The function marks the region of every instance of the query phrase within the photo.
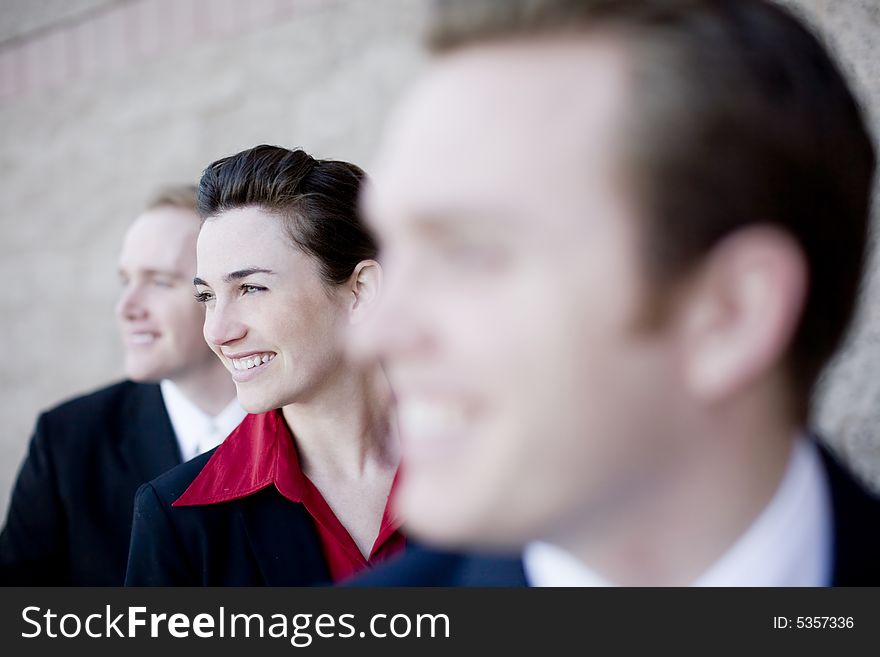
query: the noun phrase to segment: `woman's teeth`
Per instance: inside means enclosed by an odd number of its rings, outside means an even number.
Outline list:
[[[235,370],[247,370],[262,364],[267,363],[275,357],[274,353],[266,352],[268,353],[258,354],[244,358],[236,359],[230,359]]]

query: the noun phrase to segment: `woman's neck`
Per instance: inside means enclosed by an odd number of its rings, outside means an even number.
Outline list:
[[[379,471],[396,470],[399,460],[399,442],[391,417],[391,390],[383,371],[377,366],[366,370],[349,368],[335,377],[333,382],[307,402],[289,404],[282,408],[283,417],[295,438],[303,472],[307,475],[319,473],[325,475],[332,473],[347,479],[357,479]]]

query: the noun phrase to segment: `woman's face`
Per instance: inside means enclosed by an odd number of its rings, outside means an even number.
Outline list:
[[[228,211],[204,223],[198,238],[196,290],[198,299],[206,304],[204,336],[209,345],[231,373],[236,385],[239,402],[250,413],[260,413],[296,402],[308,402],[333,382],[341,370],[342,352],[338,336],[347,316],[347,307],[342,287],[331,291],[321,280],[316,261],[293,246],[284,231],[281,219],[255,206]]]

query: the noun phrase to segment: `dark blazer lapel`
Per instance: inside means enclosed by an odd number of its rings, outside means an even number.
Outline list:
[[[834,530],[833,565],[832,586],[880,586],[880,501],[865,490],[839,463],[826,447],[820,444],[821,452],[828,478],[831,495]]]
[[[404,553],[356,576],[343,585],[355,587],[523,587],[528,585],[521,558],[488,556],[471,553],[460,553],[439,551],[422,546],[416,542],[409,541]]]
[[[181,457],[178,442],[165,407],[159,384],[132,384],[132,389],[125,402],[120,421],[120,432],[123,437],[121,447],[124,457],[133,472],[137,473],[141,484],[153,479],[181,463]]]
[[[522,558],[489,557],[469,555],[463,558],[461,566],[457,575],[457,581],[451,585],[455,586],[476,587],[523,587],[528,586],[524,570]]]
[[[266,586],[311,586],[330,582],[329,574],[312,519],[302,505],[286,499],[272,486],[239,501],[239,511],[256,561],[261,572]]]

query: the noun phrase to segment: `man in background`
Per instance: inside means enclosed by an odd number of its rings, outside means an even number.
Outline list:
[[[762,0],[464,0],[437,3],[431,41],[439,57],[392,121],[364,205],[382,243],[386,290],[377,314],[352,337],[354,353],[383,358],[399,400],[404,455],[398,502],[409,534],[441,548],[511,553],[511,560],[418,550],[362,578],[365,585],[704,585],[803,586],[880,584],[880,504],[858,486],[806,429],[811,388],[848,327],[862,274],[875,155],[861,112],[839,71],[817,39],[784,9]]]
[[[14,488],[5,527],[0,535],[0,577],[6,585],[123,585],[131,527],[133,496],[139,485],[219,444],[245,415],[236,401],[233,381],[202,338],[204,311],[193,299],[192,280],[196,270],[196,241],[200,225],[194,185],[163,189],[127,230],[118,262],[122,291],[115,310],[124,347],[126,380],[59,405],[40,416]]]

